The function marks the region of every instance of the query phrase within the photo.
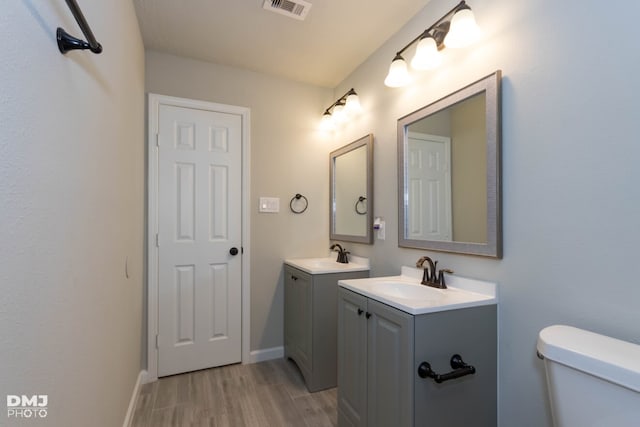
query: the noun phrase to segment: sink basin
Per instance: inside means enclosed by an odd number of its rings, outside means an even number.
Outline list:
[[[443,290],[438,289],[417,284],[398,281],[375,281],[370,288],[371,292],[382,295],[385,295],[393,298],[416,299],[428,299],[435,300],[444,298]]]
[[[308,259],[303,262],[311,268],[316,269],[339,268],[345,268],[349,267],[349,264],[338,263],[332,259],[317,258],[317,259],[311,258],[313,259]]]
[[[323,258],[309,258],[287,259],[284,262],[289,265],[311,274],[323,274],[353,271],[366,271],[370,269],[368,259],[355,256],[350,256],[350,261],[346,264],[336,262],[336,256],[332,255],[331,257]]]
[[[343,280],[338,281],[340,286],[370,298],[415,315],[485,305],[497,304],[496,284],[494,283],[452,275],[447,276],[447,289],[439,289],[421,285],[422,270],[409,267],[402,267],[401,275],[397,276]]]

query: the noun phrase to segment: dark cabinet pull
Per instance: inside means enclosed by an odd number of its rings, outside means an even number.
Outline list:
[[[371,316],[371,313],[367,312],[366,313],[365,315],[368,320]]]
[[[297,279],[299,278],[293,275],[291,275],[291,279],[295,281],[299,280]]]
[[[359,308],[358,308],[357,312],[359,317],[363,312],[363,310]]]
[[[422,378],[432,378],[436,383],[440,383],[472,374],[475,374],[476,370],[473,366],[466,364],[458,354],[454,354],[450,360],[450,364],[453,371],[443,374],[437,374],[431,369],[431,365],[427,362],[422,362],[418,368],[418,375]]]

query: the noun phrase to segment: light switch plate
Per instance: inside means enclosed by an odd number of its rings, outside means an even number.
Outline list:
[[[278,213],[279,209],[280,199],[272,197],[260,197],[259,206],[259,212],[264,213]]]
[[[380,240],[385,240],[385,222],[384,220],[380,220],[377,222],[378,226],[376,229],[377,233],[377,239]]]

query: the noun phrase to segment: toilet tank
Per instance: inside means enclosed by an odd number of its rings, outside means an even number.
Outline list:
[[[548,389],[554,423],[555,427],[615,427],[640,426],[640,346],[635,344],[569,326],[554,325],[540,331],[537,344],[538,353],[544,358]]]

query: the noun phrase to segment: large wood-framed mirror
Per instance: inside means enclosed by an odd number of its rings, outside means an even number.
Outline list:
[[[501,207],[500,196],[501,96],[500,89],[501,71],[496,72],[461,89],[398,120],[397,141],[398,148],[399,246],[502,258],[501,234]]]
[[[373,135],[369,134],[357,140],[330,153],[330,240],[336,240],[373,244]]]

